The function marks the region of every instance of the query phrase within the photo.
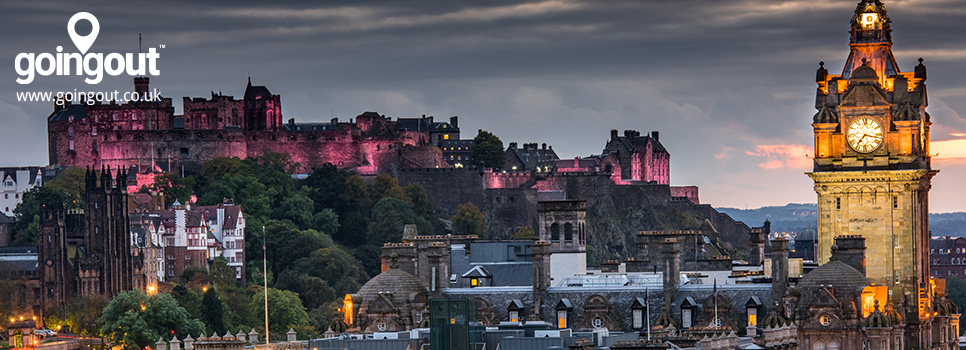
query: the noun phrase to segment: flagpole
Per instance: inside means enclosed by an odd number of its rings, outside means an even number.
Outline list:
[[[263,265],[264,301],[264,305],[265,331],[266,335],[265,340],[266,345],[269,345],[269,334],[268,311],[268,304],[267,281],[267,265],[266,242],[265,228],[266,227],[262,226],[263,232]]]

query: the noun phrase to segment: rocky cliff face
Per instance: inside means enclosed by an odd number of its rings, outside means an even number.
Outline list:
[[[421,183],[441,213],[455,213],[457,204],[470,202],[478,206],[486,216],[490,239],[509,239],[521,226],[530,226],[537,233],[537,200],[549,198],[586,200],[587,215],[585,227],[588,245],[592,247],[591,263],[595,265],[606,259],[622,259],[636,255],[635,238],[640,231],[668,230],[703,230],[717,245],[741,250],[747,247],[750,230],[749,226],[737,221],[707,205],[696,205],[684,198],[672,197],[670,186],[653,184],[615,185],[606,174],[590,175],[535,174],[527,181],[515,181],[519,186],[510,188],[487,188],[487,183],[497,183],[476,170],[458,170],[443,171],[429,170],[407,170],[399,173],[400,184]]]

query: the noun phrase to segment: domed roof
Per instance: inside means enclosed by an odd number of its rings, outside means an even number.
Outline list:
[[[374,277],[365,284],[358,292],[363,303],[367,303],[375,299],[381,293],[391,293],[391,299],[394,303],[409,300],[411,295],[422,292],[427,292],[426,288],[420,281],[410,274],[397,268],[391,268]]]
[[[803,229],[796,233],[794,240],[797,242],[806,241],[817,241],[817,233],[812,227],[808,227]]]
[[[802,277],[798,284],[802,291],[802,295],[815,295],[814,291],[825,286],[832,286],[835,296],[841,301],[843,296],[847,297],[851,294],[857,293],[859,289],[869,285],[868,281],[864,274],[852,267],[838,260],[833,248],[833,256],[829,262],[819,267]]]
[[[863,59],[863,64],[859,67],[854,70],[851,75],[851,80],[870,81],[876,81],[878,78],[876,71],[872,68],[867,65]]]

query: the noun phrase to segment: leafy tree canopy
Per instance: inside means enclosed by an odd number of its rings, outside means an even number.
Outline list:
[[[405,201],[395,198],[387,197],[382,199],[374,205],[366,234],[366,243],[373,245],[380,246],[384,243],[391,242],[401,242],[403,230],[406,224],[415,224],[415,219],[411,208]]]
[[[198,337],[205,328],[198,319],[189,319],[187,311],[179,305],[173,296],[164,293],[149,296],[138,290],[131,290],[117,295],[104,310],[100,320],[102,333],[109,337],[117,345],[141,348],[152,345],[163,335],[166,340],[175,335],[181,340],[189,334]]]
[[[503,168],[505,165],[505,151],[503,143],[498,137],[488,131],[480,130],[478,134],[474,139],[474,144],[469,156],[477,163],[482,163],[485,167],[498,168]]]
[[[485,219],[484,215],[480,212],[479,208],[471,203],[467,203],[458,206],[457,214],[452,218],[453,226],[453,234],[458,235],[474,235],[483,236],[486,232]]]

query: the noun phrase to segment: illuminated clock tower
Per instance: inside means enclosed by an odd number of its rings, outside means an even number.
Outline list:
[[[928,196],[932,177],[939,171],[931,169],[929,149],[930,116],[927,112],[926,69],[921,60],[912,72],[901,72],[891,50],[891,21],[881,0],[861,0],[851,20],[850,54],[840,75],[831,75],[821,62],[817,74],[816,114],[813,119],[815,150],[813,171],[807,174],[813,179],[818,198],[818,260],[820,264],[828,262],[834,238],[841,235],[860,235],[866,239],[866,273],[870,281],[889,288],[892,305],[905,301],[907,323],[916,323],[932,308],[928,251]]]

